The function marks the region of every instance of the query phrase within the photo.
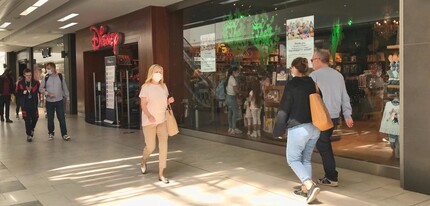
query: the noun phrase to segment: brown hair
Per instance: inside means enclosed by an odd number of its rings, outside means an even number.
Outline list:
[[[47,64],[46,62],[46,67],[51,66],[49,67],[56,68],[56,66],[54,62],[48,62]]]
[[[24,74],[27,73],[31,73],[31,69],[27,68],[26,69],[25,68],[23,72]]]
[[[254,100],[255,100],[255,106],[258,108],[260,108],[262,104],[261,103],[262,93],[260,83],[258,80],[254,80],[256,81],[252,81],[251,90],[253,93],[251,101]],[[250,102],[249,103],[250,105]]]
[[[296,57],[298,58],[294,59],[291,65],[293,68],[293,66],[302,74],[306,74],[308,70],[308,62],[306,58],[300,57]]]

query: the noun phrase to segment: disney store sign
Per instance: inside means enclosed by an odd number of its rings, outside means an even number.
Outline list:
[[[98,29],[96,26],[92,26],[88,29],[93,33],[93,38],[92,36],[91,43],[94,51],[95,50],[99,50],[100,48],[107,47],[112,47],[113,49],[113,53],[116,55],[119,48],[118,46],[123,43],[123,34],[119,32],[108,32],[108,29],[109,30],[107,26],[100,26]]]

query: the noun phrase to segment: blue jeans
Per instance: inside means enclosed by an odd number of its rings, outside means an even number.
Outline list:
[[[321,132],[311,123],[305,123],[288,129],[287,149],[286,150],[287,161],[289,165],[300,180],[303,184],[307,180],[312,180],[312,172],[311,157],[315,146]]]
[[[60,125],[61,132],[61,136],[67,135],[67,130],[65,118],[64,102],[62,99],[61,101],[53,102],[46,102],[46,106],[48,121],[48,133],[54,135],[54,112],[55,112]]]
[[[237,116],[238,109],[237,96],[235,95],[227,95],[226,98],[226,102],[228,110],[228,120],[229,128],[235,129],[236,128]]]

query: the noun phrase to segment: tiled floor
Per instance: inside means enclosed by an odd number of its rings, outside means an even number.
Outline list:
[[[71,141],[65,142],[57,135],[54,141],[47,141],[46,120],[41,118],[36,129],[34,143],[25,142],[24,121],[18,120],[13,123],[0,123],[0,197],[0,205],[44,205],[48,206],[93,205],[244,205],[305,205],[304,200],[292,193],[292,187],[298,185],[298,180],[287,164],[284,157],[181,135],[169,139],[169,160],[165,175],[171,179],[171,184],[164,184],[158,181],[157,173],[158,163],[157,153],[153,154],[148,164],[149,168],[148,174],[142,175],[139,170],[139,162],[143,145],[142,133],[138,130],[108,128],[87,124],[82,117],[68,116],[67,121]],[[375,205],[426,205],[430,206],[430,196],[406,191],[400,188],[398,180],[384,178],[343,169],[339,169],[341,182],[338,188],[323,187],[315,205],[346,205],[350,206]],[[314,177],[322,176],[322,165],[314,164]]]

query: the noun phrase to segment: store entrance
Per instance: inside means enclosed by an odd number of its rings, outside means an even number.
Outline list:
[[[84,65],[85,87],[85,118],[87,122],[104,126],[131,128],[139,129],[140,127],[139,87],[138,58],[138,43],[133,43],[121,46],[117,55],[114,55],[111,49],[107,49],[96,51],[90,51],[84,52]],[[113,101],[107,98],[107,85],[105,57],[115,56],[119,63],[115,65],[114,73],[114,77],[111,81],[115,86]],[[104,121],[106,118],[106,106],[111,103],[114,105],[114,118],[110,121]],[[127,64],[121,63],[120,59],[127,59]]]

